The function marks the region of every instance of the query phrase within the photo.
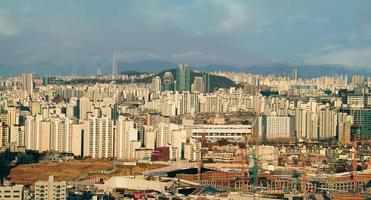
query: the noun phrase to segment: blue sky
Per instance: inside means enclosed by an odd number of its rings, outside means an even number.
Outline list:
[[[229,64],[238,66],[257,65],[269,65],[278,63],[297,64],[343,64],[353,66],[371,66],[371,1],[363,0],[352,1],[340,0],[217,0],[157,0],[103,0],[42,0],[0,0],[0,63],[9,64],[48,61],[57,63],[90,62],[111,57],[113,50],[117,50],[119,60],[132,62],[150,59],[155,59],[196,65],[215,64]]]

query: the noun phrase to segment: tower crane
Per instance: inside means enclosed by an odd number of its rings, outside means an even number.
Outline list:
[[[336,186],[336,176],[335,178],[336,170],[336,163],[338,156],[339,158],[339,153],[337,148],[333,154],[332,154],[330,166],[331,173],[329,177],[328,184],[329,188],[334,190]]]

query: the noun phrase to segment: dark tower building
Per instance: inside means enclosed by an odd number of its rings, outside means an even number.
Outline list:
[[[191,71],[189,67],[185,65],[179,65],[176,72],[176,77],[177,91],[181,92],[186,91],[190,91],[191,87]]]

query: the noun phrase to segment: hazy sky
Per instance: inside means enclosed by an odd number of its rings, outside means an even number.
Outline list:
[[[355,66],[371,66],[371,1],[365,0],[258,0],[178,0],[160,1],[142,0],[21,0],[0,0],[0,63],[9,64],[48,61],[59,63],[68,62],[90,62],[111,57],[113,50],[117,49],[119,59],[123,61],[136,61],[150,59],[155,59],[199,65],[207,64],[258,65],[269,65],[273,63],[307,64],[343,64]]]

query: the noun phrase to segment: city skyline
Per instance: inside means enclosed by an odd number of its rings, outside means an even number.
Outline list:
[[[371,192],[371,1],[321,0],[193,0],[185,1],[163,0],[77,0],[71,1],[49,0],[13,0],[0,2],[0,200],[121,200],[126,199],[217,200],[266,199],[305,200],[368,199]]]

